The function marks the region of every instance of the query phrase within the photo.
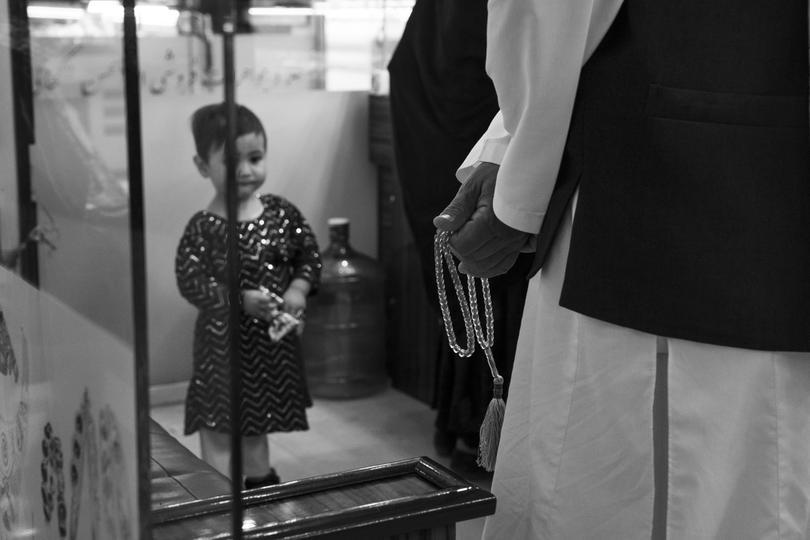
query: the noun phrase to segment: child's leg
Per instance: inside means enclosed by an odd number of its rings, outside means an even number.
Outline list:
[[[252,437],[243,437],[243,446],[242,450],[243,460],[243,468],[245,475],[245,479],[244,484],[246,489],[250,489],[273,485],[280,483],[280,479],[274,468],[270,467],[269,445],[267,435],[263,435]]]
[[[269,447],[267,435],[261,435],[257,436],[246,436],[242,438],[243,475],[249,478],[260,478],[266,476],[271,472]]]
[[[226,477],[230,478],[231,436],[229,433],[223,433],[201,428],[199,431],[200,436],[201,458]]]

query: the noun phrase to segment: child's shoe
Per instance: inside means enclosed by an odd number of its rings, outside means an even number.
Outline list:
[[[263,477],[255,478],[247,477],[244,482],[245,489],[253,489],[261,487],[276,485],[280,483],[280,478],[274,468],[271,468],[269,473]]]

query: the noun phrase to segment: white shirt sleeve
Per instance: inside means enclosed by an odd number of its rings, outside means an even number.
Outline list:
[[[493,207],[499,219],[513,228],[532,233],[539,231],[557,176],[569,126],[581,68],[608,30],[624,0],[489,0],[488,9],[486,66],[495,86],[501,110],[460,168],[457,175],[461,181],[467,178],[476,162],[490,161],[501,164],[496,184]]]
[[[487,130],[474,146],[458,169],[456,175],[457,179],[463,183],[468,179],[477,165],[482,162],[487,162],[499,164],[502,162],[504,154],[508,145],[510,137],[503,124],[502,112],[498,111],[491,122]]]

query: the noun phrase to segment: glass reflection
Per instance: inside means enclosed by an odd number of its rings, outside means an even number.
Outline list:
[[[0,149],[7,172],[0,177],[3,266],[0,270],[0,360],[0,444],[3,474],[0,483],[0,538],[35,536],[49,538],[134,538],[140,529],[139,491],[141,487],[137,438],[131,249],[129,221],[129,174],[126,153],[121,31],[93,36],[75,28],[77,11],[66,8],[49,11],[45,5],[0,1],[0,68],[3,87],[0,96],[4,125],[14,129],[13,136],[0,135]],[[96,70],[81,59],[84,54],[96,59],[117,59],[115,70],[105,75],[106,92],[92,95],[82,91],[87,74]]]
[[[41,287],[125,341],[132,343],[132,292],[128,280],[120,278],[130,274],[128,191],[125,104],[122,71],[121,32],[107,36],[70,33],[63,28],[55,33],[41,18],[32,21],[32,56],[36,143],[31,149],[32,185],[39,211],[38,220],[48,244],[41,244],[39,273]]]

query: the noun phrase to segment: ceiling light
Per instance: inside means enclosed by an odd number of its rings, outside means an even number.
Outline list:
[[[142,4],[134,6],[136,18],[139,24],[147,26],[176,26],[179,15],[178,10],[170,8],[164,5],[155,5]],[[117,0],[90,0],[87,5],[87,12],[111,19],[115,22],[123,22],[124,8]]]
[[[34,19],[70,20],[79,20],[83,18],[85,14],[84,8],[76,7],[60,6],[38,5],[29,5],[27,8],[27,14],[29,18]]]

